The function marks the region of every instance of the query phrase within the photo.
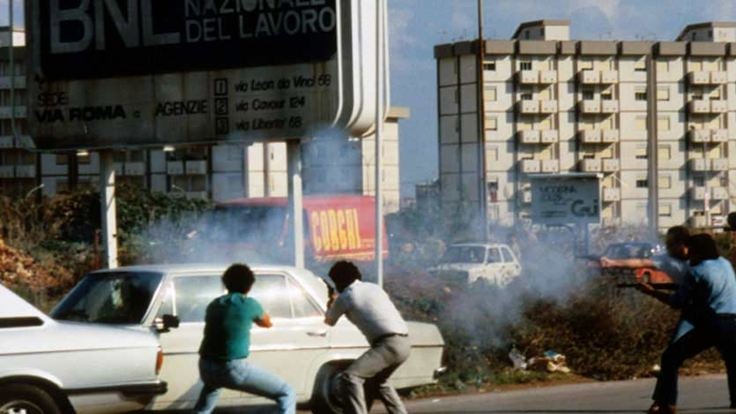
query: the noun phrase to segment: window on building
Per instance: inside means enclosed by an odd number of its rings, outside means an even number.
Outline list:
[[[461,127],[460,123],[460,119],[459,118],[455,118],[455,132],[460,132],[460,127]]]
[[[484,96],[486,101],[490,101],[493,102],[497,100],[497,90],[496,86],[485,85],[484,90]]]
[[[640,72],[645,72],[647,69],[646,62],[646,58],[640,58],[636,63],[635,61],[634,69],[635,71]]]
[[[492,116],[486,115],[485,118],[485,129],[488,130],[496,131],[497,129],[497,116]]]
[[[613,93],[611,89],[607,89],[609,90],[602,91],[601,94],[601,99],[604,100],[613,100]]]
[[[660,203],[658,207],[659,212],[658,213],[660,217],[671,217],[672,215],[672,205],[669,203]]]
[[[454,103],[459,103],[460,99],[459,92],[460,94],[459,89],[455,89],[454,92]]]
[[[586,100],[590,100],[594,99],[594,94],[593,90],[588,88],[589,89],[583,89],[582,94],[583,99]]]
[[[661,189],[670,189],[672,184],[672,178],[669,176],[660,176],[658,179],[658,187]]]
[[[523,100],[532,100],[533,98],[533,94],[530,92],[522,92],[520,95],[520,99]]]
[[[496,61],[494,60],[485,60],[483,64],[483,69],[486,71],[496,71]]]
[[[488,147],[487,160],[496,161],[498,161],[499,150],[499,146],[495,145],[492,145]]]
[[[637,179],[636,182],[636,187],[639,188],[648,188],[648,180],[646,179]]]
[[[660,144],[658,147],[658,159],[661,161],[666,161],[671,159],[671,149],[670,145],[666,144]]]
[[[521,61],[520,64],[520,70],[532,70],[532,62],[530,61]]]
[[[68,163],[68,158],[67,154],[55,154],[55,164],[58,165],[67,165]]]
[[[668,101],[670,98],[670,88],[667,86],[659,86],[657,89],[657,100],[660,101]]]
[[[644,86],[637,86],[634,91],[635,93],[635,100],[640,101],[646,101],[647,99],[647,88]]]
[[[665,115],[666,116],[658,116],[657,123],[657,127],[658,131],[669,131],[670,129],[670,117]]]
[[[635,150],[635,158],[638,159],[647,159],[648,157],[647,148],[644,144],[644,146],[638,147]]]

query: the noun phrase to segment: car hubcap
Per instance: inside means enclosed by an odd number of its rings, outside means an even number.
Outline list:
[[[43,410],[36,405],[28,401],[11,401],[0,407],[0,414],[43,414]]]

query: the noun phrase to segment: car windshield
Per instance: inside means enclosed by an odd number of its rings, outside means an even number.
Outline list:
[[[485,248],[478,246],[450,246],[442,258],[442,263],[483,263],[485,258]]]
[[[113,324],[138,324],[142,322],[157,287],[161,281],[162,275],[148,272],[110,272],[112,273],[91,274],[85,277],[50,314],[54,319],[61,320]]]

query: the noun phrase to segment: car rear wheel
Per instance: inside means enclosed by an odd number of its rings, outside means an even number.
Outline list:
[[[320,369],[316,379],[310,405],[312,412],[316,414],[341,414],[344,412],[343,408],[342,390],[339,383],[340,379],[340,375],[347,366],[333,363],[325,365]],[[369,411],[372,407],[374,400],[371,398],[365,402]],[[369,391],[365,390],[366,397],[368,397]]]
[[[22,384],[10,384],[0,386],[0,414],[60,414],[61,412],[59,408],[51,396],[43,390],[34,386]]]

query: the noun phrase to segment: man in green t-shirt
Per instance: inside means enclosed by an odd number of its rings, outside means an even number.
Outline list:
[[[277,402],[281,413],[294,414],[296,409],[296,394],[290,385],[274,375],[246,362],[249,352],[251,323],[269,329],[272,324],[269,316],[256,300],[247,296],[255,281],[255,277],[249,266],[242,264],[233,264],[224,273],[222,279],[228,293],[212,301],[206,309],[204,336],[199,352],[200,356],[199,365],[200,376],[204,386],[195,407],[195,413],[209,413],[213,411],[221,388],[226,388],[238,390],[272,399]]]

